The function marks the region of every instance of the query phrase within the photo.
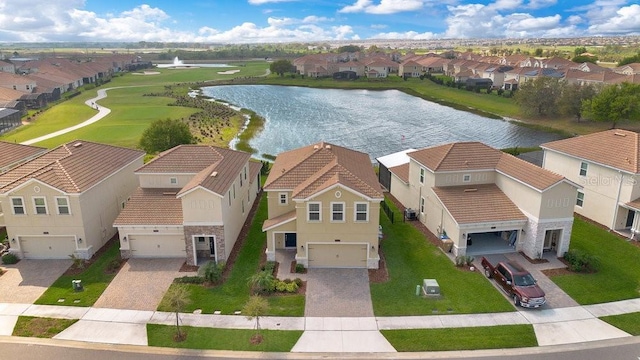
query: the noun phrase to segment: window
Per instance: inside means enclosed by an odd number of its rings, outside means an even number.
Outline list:
[[[332,202],[331,205],[331,212],[332,214],[331,221],[336,222],[344,222],[345,219],[344,214],[345,203],[341,202]]]
[[[68,198],[64,197],[56,197],[57,213],[57,214],[62,215],[68,215],[70,214],[70,210]]]
[[[233,197],[235,200],[236,194],[235,182],[233,185]]]
[[[196,238],[199,244],[200,243],[205,243],[205,237],[203,236],[197,236]]]
[[[357,222],[367,222],[368,220],[368,203],[355,203],[355,219],[353,219]]]
[[[579,174],[581,176],[585,176],[587,175],[588,163],[584,162],[581,162]]]
[[[46,201],[44,197],[34,197],[33,200],[34,204],[35,214],[47,214],[47,212]]]
[[[420,173],[419,180],[420,184],[424,184],[425,172],[424,168],[420,168]]]
[[[11,198],[13,211],[13,214],[19,215],[26,214],[25,210],[24,203],[23,199],[19,197],[14,197],[16,198]]]
[[[173,185],[177,184],[177,178],[173,177],[172,177],[170,179],[170,184],[174,184]]]
[[[246,181],[247,177],[247,168],[245,165],[244,170],[244,178]]]
[[[426,198],[422,197],[420,199],[420,213],[423,214],[424,214],[425,210],[425,199]]]
[[[241,201],[241,206],[242,214],[246,213],[245,212],[245,207],[244,200]]]
[[[282,205],[287,205],[288,203],[288,197],[287,193],[279,193],[279,204]]]
[[[307,204],[308,221],[321,221],[321,203],[319,202],[311,202]]]
[[[240,186],[242,189],[243,183],[243,178],[241,173],[239,177],[240,181]]]
[[[463,182],[470,182],[471,180],[471,175],[467,174],[466,174],[464,175],[463,176]]]
[[[230,207],[231,205],[231,190],[229,190],[228,199],[228,203]]]
[[[584,202],[584,193],[580,191],[578,191],[577,196],[576,204],[577,206],[582,207]]]

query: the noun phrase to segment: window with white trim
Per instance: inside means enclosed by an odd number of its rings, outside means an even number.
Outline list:
[[[288,194],[286,193],[279,193],[279,204],[282,205],[287,205],[288,203]]]
[[[463,177],[463,182],[470,182],[471,180],[471,175],[469,174],[464,174]]]
[[[365,202],[356,202],[354,208],[355,212],[354,219],[355,222],[367,222],[369,221],[368,217],[369,211],[368,212],[369,207],[369,203]]]
[[[577,195],[576,204],[577,206],[582,207],[584,203],[584,194],[583,192],[578,190]]]
[[[177,184],[177,178],[175,177],[171,177],[170,180],[170,184],[174,185]]]
[[[310,202],[308,203],[307,204],[307,220],[310,221],[318,222],[322,220],[321,217],[321,203],[319,202]]]
[[[424,214],[425,210],[425,199],[426,198],[422,197],[420,199],[420,213],[423,214]]]
[[[588,167],[588,163],[586,162],[581,162],[579,174],[581,176],[586,176],[587,174]]]
[[[425,174],[425,170],[424,168],[420,168],[419,180],[420,184],[424,184]]]
[[[35,214],[47,214],[46,198],[42,197],[33,197],[34,210]]]
[[[344,222],[345,220],[344,212],[345,210],[345,203],[343,202],[332,202],[331,205],[331,215],[332,213],[331,220],[333,222]]]
[[[70,213],[69,201],[67,197],[56,197],[55,200],[56,200],[57,214],[62,215],[69,215]]]
[[[22,215],[26,214],[25,208],[24,205],[24,201],[22,197],[12,197],[11,200],[12,204],[13,214],[18,215]]]

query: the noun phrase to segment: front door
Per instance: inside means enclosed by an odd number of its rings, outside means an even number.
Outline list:
[[[548,250],[555,249],[559,239],[562,230],[560,229],[556,229],[554,230],[547,230],[545,233],[545,237],[544,241],[543,250]]]
[[[293,248],[297,247],[297,233],[285,233],[285,248]]]
[[[629,209],[626,221],[625,228],[631,228],[633,224],[635,215],[635,210],[633,210]]]
[[[209,246],[210,252],[210,256],[211,258],[215,258],[215,237],[208,237]]]

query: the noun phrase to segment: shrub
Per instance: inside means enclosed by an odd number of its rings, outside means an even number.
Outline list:
[[[184,276],[182,277],[176,278],[174,279],[174,283],[183,284],[202,284],[205,282],[205,278],[200,276]]]
[[[456,255],[455,261],[455,265],[459,267],[461,267],[465,264],[466,260],[466,257],[461,255],[457,256]]]
[[[85,260],[76,256],[75,254],[71,254],[68,256],[72,259],[73,263],[73,267],[77,269],[84,269],[85,265]]]
[[[286,289],[285,287],[286,292],[290,293],[294,293],[298,290],[298,286],[295,282],[291,282],[291,283],[286,284]]]
[[[465,262],[467,266],[471,266],[472,264],[475,259],[473,256],[465,256]]]
[[[570,270],[576,272],[596,272],[599,265],[599,260],[596,256],[589,254],[576,250],[570,250],[565,253],[564,258],[569,264]]]
[[[261,271],[251,276],[248,280],[248,283],[251,289],[253,294],[264,294],[272,292],[274,289],[275,278],[274,278],[273,274],[267,271]]]
[[[305,267],[301,264],[296,264],[295,267],[295,272],[298,273],[304,273],[305,271]]]
[[[114,259],[112,259],[107,265],[106,270],[109,272],[114,272],[119,269],[121,264],[122,264],[122,260],[118,258]]]
[[[504,93],[504,89],[501,88],[497,90],[497,95],[502,95]]]
[[[303,281],[299,278],[295,278],[294,281],[298,286],[299,287],[301,287],[303,283]]]
[[[225,264],[226,263],[222,262],[217,263],[212,261],[206,264],[203,271],[205,280],[211,283],[216,283],[221,282]]]
[[[263,271],[267,271],[271,273],[274,273],[276,265],[276,262],[272,261],[268,261],[263,265],[262,269]]]
[[[19,259],[15,254],[11,253],[8,253],[2,256],[2,263],[7,265],[16,264],[19,260]]]

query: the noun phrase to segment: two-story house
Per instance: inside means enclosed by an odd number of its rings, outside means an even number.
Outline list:
[[[189,265],[198,265],[198,259],[212,259],[218,262],[227,260],[260,190],[260,175],[261,163],[250,161],[250,154],[244,152],[204,145],[180,145],[164,152],[135,171],[139,181],[139,186],[122,212],[113,224],[119,231],[121,255],[125,258],[184,258]]]
[[[478,142],[458,142],[407,152],[408,162],[391,167],[391,194],[416,216],[430,231],[444,240],[453,241],[451,252],[455,255],[498,253],[521,251],[531,258],[540,258],[545,251],[551,251],[562,257],[568,251],[573,221],[573,208],[578,186],[559,175]]]
[[[12,251],[22,258],[31,259],[68,259],[71,254],[87,260],[110,239],[114,236],[116,231],[111,225],[137,186],[134,170],[143,164],[144,153],[140,151],[81,140],[76,140],[60,146],[19,165],[0,175],[0,200],[3,206],[6,228]]]
[[[315,144],[282,153],[278,155],[266,181],[264,189],[268,198],[268,218],[261,229],[267,233],[267,244],[266,255],[268,260],[275,261],[275,252],[289,249],[296,252],[295,259],[297,263],[309,268],[378,268],[380,259],[378,251],[380,203],[384,198],[370,159],[367,154],[324,142]]]
[[[546,143],[541,145],[544,151],[543,167],[560,174],[581,185],[575,205],[575,212],[616,231],[635,236],[640,230],[640,167],[640,137],[638,133],[626,130],[614,129]]]

